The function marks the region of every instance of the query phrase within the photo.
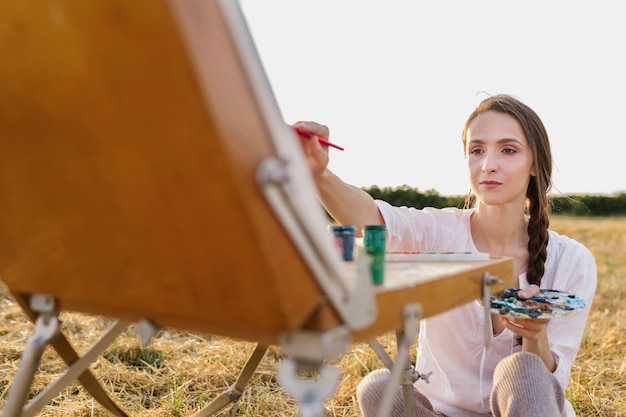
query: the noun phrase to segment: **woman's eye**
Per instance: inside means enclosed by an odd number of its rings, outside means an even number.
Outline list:
[[[512,153],[516,153],[516,150],[513,148],[504,148],[503,151],[503,153],[512,154]]]
[[[478,148],[475,148],[471,149],[469,153],[472,154],[480,154],[482,151],[482,149]]]

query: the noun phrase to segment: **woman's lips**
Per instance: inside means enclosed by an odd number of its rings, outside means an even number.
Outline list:
[[[481,181],[480,184],[483,188],[490,189],[496,188],[501,185],[501,183],[497,181],[489,180],[483,180],[485,181]]]

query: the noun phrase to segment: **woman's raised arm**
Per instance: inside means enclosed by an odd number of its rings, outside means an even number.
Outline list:
[[[322,144],[312,136],[301,134],[300,139],[315,182],[318,190],[318,199],[331,216],[340,224],[356,226],[359,235],[364,225],[383,224],[385,223],[372,197],[361,189],[345,182],[328,169],[329,155],[328,146]],[[297,122],[292,126],[303,132],[328,140],[329,131],[326,126],[313,122]]]

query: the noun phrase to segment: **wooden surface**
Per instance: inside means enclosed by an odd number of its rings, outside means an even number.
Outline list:
[[[422,308],[422,318],[429,317],[473,301],[481,297],[482,281],[483,274],[486,272],[504,281],[490,288],[493,293],[513,284],[513,262],[511,258],[493,258],[489,261],[455,262],[388,262],[385,266],[385,280],[382,286],[376,286],[376,300],[379,314],[373,324],[352,334],[355,341],[363,341],[387,331],[402,328],[404,306],[410,303],[419,303]],[[330,312],[321,309],[310,324],[311,328],[331,328],[336,319]],[[357,274],[354,265],[347,265],[352,275]]]
[[[35,3],[18,0],[0,1],[0,57],[0,129],[0,277],[15,294],[45,293],[57,297],[60,308],[136,321],[147,318],[162,326],[209,333],[274,344],[281,333],[304,327],[322,330],[341,324],[292,240],[261,195],[255,177],[259,162],[274,155],[265,118],[255,98],[215,2],[203,2],[202,18],[193,23],[194,13],[188,13],[187,35],[195,36],[197,46],[185,42],[169,2],[154,0],[74,0]],[[420,301],[429,315],[480,296],[478,282],[483,270],[506,277],[511,271],[502,261],[466,271],[437,270],[438,278],[422,282],[421,273],[398,287],[389,282],[377,292],[379,315],[376,323],[361,333],[377,333],[397,327],[398,313],[403,303]],[[453,300],[440,298],[455,293]]]

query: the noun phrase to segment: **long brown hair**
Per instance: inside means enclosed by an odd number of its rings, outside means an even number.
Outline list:
[[[548,194],[552,186],[552,158],[548,134],[539,116],[529,107],[514,97],[507,95],[494,95],[483,100],[467,119],[462,134],[463,145],[465,150],[469,125],[479,115],[488,111],[494,111],[510,115],[518,121],[532,151],[536,175],[531,177],[526,193],[526,209],[529,216],[528,229],[529,240],[528,245],[528,252],[527,279],[530,284],[535,284],[539,286],[545,270],[545,262],[547,255],[549,217],[551,210],[551,202]],[[466,207],[472,207],[475,203],[475,197],[469,194],[466,200]]]

